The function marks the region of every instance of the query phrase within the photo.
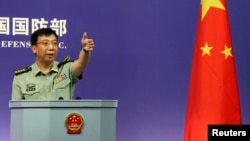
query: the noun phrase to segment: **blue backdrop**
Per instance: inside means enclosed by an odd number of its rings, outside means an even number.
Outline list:
[[[0,87],[0,133],[1,141],[8,141],[10,132],[10,111],[8,105],[11,96],[11,88],[14,70],[27,66],[33,63],[35,58],[29,46],[30,36],[33,30],[42,25],[57,28],[60,35],[60,48],[57,60],[60,60],[69,54],[72,59],[76,59],[81,48],[80,40],[84,31],[88,32],[88,37],[95,39],[95,49],[89,64],[85,72],[84,79],[77,84],[75,95],[87,99],[114,99],[119,100],[117,112],[117,141],[183,141],[183,130],[185,118],[187,95],[197,21],[198,19],[199,0],[192,1],[180,0],[176,1],[170,0],[96,0],[89,1],[85,0],[64,1],[58,0],[51,1],[47,0],[40,1],[28,0],[18,1],[16,0],[0,1],[0,56],[1,60]],[[250,34],[250,0],[231,0],[227,2],[231,29],[231,33],[236,62],[243,121],[244,124],[250,124],[250,113],[248,109],[250,106],[249,98],[250,88],[250,54],[249,40]]]

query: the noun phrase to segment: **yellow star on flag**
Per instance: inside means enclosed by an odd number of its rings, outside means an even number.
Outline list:
[[[232,48],[228,48],[225,44],[225,48],[221,53],[225,55],[225,59],[229,58],[227,57],[230,56],[232,57],[232,53],[231,52]]]
[[[213,7],[225,10],[224,6],[223,5],[220,0],[201,0],[202,12],[201,16],[202,14],[202,20],[203,20],[208,11],[211,7]]]
[[[206,55],[207,54],[208,56],[212,56],[210,54],[210,50],[214,47],[209,47],[206,41],[205,46],[200,48],[202,51],[202,56]]]

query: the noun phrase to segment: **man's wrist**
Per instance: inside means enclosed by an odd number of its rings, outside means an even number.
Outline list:
[[[89,53],[89,51],[83,48],[82,50],[86,53]]]

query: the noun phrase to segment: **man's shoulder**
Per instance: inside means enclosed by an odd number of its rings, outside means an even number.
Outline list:
[[[70,62],[74,62],[74,60],[71,60],[69,56],[66,57],[57,64],[58,68],[59,68],[65,64],[69,63]]]
[[[26,67],[19,69],[15,70],[14,73],[16,75],[18,75],[26,73],[32,70],[33,69],[29,66],[30,67]]]

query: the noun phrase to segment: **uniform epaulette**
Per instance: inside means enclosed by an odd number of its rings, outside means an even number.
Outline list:
[[[73,62],[73,59],[72,61],[68,55],[67,57],[66,57],[61,61],[59,63],[57,66],[58,66],[58,68],[62,65],[68,63],[69,62]]]
[[[18,75],[32,70],[32,68],[30,67],[24,67],[26,68],[19,69],[15,71],[15,75]]]

